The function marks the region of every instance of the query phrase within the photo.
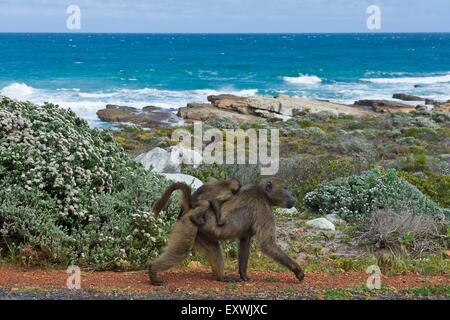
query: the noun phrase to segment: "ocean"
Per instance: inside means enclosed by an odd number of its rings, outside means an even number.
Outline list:
[[[393,93],[401,92],[442,100],[450,100],[450,33],[392,34],[34,34],[2,33],[0,37],[0,94],[14,98],[39,103],[46,101],[70,108],[93,125],[99,124],[95,112],[108,104],[126,105],[141,108],[148,105],[175,108],[184,106],[189,102],[204,102],[209,94],[230,93],[246,96],[283,94],[351,103],[358,99],[391,98]]]

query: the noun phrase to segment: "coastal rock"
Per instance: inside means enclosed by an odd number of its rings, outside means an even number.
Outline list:
[[[218,108],[211,104],[199,103],[191,103],[184,107],[180,108],[178,112],[178,116],[189,121],[204,121],[212,119],[223,118],[227,118],[233,121],[241,123],[248,122],[254,122],[260,120],[261,118],[254,115],[247,114],[243,114],[235,111]]]
[[[386,100],[359,100],[355,102],[355,105],[369,107],[371,107],[374,111],[382,113],[395,112],[410,112],[415,111],[415,107],[412,106],[407,104],[394,101]]]
[[[444,103],[439,103],[434,106],[434,110],[436,111],[445,112],[450,112],[450,102],[448,101]]]
[[[174,182],[180,182],[185,183],[192,187],[193,189],[197,189],[201,187],[204,183],[202,181],[192,176],[184,174],[176,173],[162,173],[163,176],[167,179]]]
[[[335,231],[335,225],[331,222],[325,218],[319,218],[311,220],[310,220],[306,222],[306,226],[307,225],[314,228],[324,230],[328,230]]]
[[[110,104],[104,109],[97,111],[97,115],[101,120],[109,122],[119,122],[136,124],[145,128],[150,128],[177,123],[181,120],[170,110],[152,106],[148,106],[141,109],[125,106],[112,105]]]
[[[294,116],[311,113],[324,112],[329,112],[333,114],[343,114],[362,115],[369,114],[372,112],[358,106],[351,106],[338,104],[324,101],[280,95],[275,97],[241,97],[228,94],[214,95],[208,97],[209,104],[205,103],[190,103],[185,107],[179,109],[178,115],[184,119],[195,121],[202,121],[216,118],[225,117],[238,122],[252,122],[260,120],[261,118],[276,121],[286,121],[290,119]]]
[[[328,102],[329,101],[311,99],[296,97],[292,97],[284,95],[282,95],[272,98],[279,103],[278,113],[288,116],[295,116],[296,114],[307,113],[312,113],[327,112],[338,115],[338,114],[363,115],[370,114],[371,112],[359,107],[351,106],[340,104]]]
[[[424,101],[424,99],[418,96],[401,93],[395,93],[392,98],[395,99],[406,101]]]

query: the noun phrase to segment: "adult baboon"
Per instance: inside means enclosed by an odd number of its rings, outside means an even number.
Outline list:
[[[205,224],[198,227],[187,218],[188,214],[183,216],[175,225],[170,235],[168,243],[164,253],[149,264],[149,276],[152,284],[158,285],[162,283],[157,277],[157,273],[168,269],[182,262],[188,255],[194,245],[206,254],[210,263],[216,279],[220,281],[228,281],[232,279],[224,277],[224,263],[219,241],[237,239],[239,240],[238,262],[240,278],[245,281],[249,280],[247,273],[247,267],[252,236],[255,236],[264,254],[291,270],[300,282],[304,277],[304,273],[298,264],[282,251],[276,242],[274,217],[272,211],[272,207],[291,208],[295,205],[295,200],[288,190],[283,179],[276,178],[268,178],[257,184],[242,190],[236,195],[222,205],[221,210],[223,218],[226,222],[225,226],[218,228],[212,214],[205,214]],[[189,202],[190,194],[183,192],[183,201],[184,205]]]

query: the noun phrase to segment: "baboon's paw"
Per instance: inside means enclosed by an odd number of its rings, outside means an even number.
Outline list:
[[[295,273],[297,274],[295,274],[298,280],[301,282],[303,281],[304,277],[305,276],[303,271],[301,270],[297,272]]]
[[[250,281],[250,278],[246,275],[240,275],[240,277],[242,280],[243,281]]]
[[[225,276],[220,279],[217,281],[226,282],[234,283],[242,281],[241,278],[237,277],[227,276]]]
[[[156,286],[163,286],[164,284],[165,283],[161,280],[150,280],[151,285]]]

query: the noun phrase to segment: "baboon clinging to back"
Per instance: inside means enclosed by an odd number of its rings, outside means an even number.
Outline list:
[[[299,265],[282,251],[275,241],[275,224],[272,207],[291,208],[295,205],[295,200],[288,190],[284,181],[278,178],[269,178],[256,185],[251,186],[243,190],[222,205],[221,211],[226,223],[222,228],[217,227],[215,220],[210,214],[205,214],[205,223],[198,227],[184,215],[175,225],[170,235],[166,249],[162,255],[149,264],[149,276],[152,284],[159,285],[163,283],[157,278],[157,273],[168,269],[182,262],[188,255],[194,245],[206,254],[211,265],[214,274],[217,280],[222,281],[231,280],[224,276],[224,263],[219,241],[235,239],[239,240],[238,261],[240,278],[245,281],[249,280],[247,273],[247,267],[250,249],[251,239],[255,236],[263,252],[277,262],[291,270],[300,282],[305,276]],[[183,191],[183,205],[189,204],[190,194]]]
[[[191,195],[191,188],[187,185],[183,183],[174,183],[166,190],[160,200],[157,201],[153,208],[154,214],[159,214],[166,206],[172,193],[176,190],[182,190],[183,194],[182,203],[182,207],[179,218],[185,213],[189,212],[189,218],[197,225],[201,225],[205,223],[205,215],[210,206],[213,210],[216,218],[217,225],[221,226],[225,225],[222,221],[220,208],[223,203],[227,201],[233,196],[240,191],[241,185],[237,178],[232,177],[224,181],[220,181],[215,179],[206,183],[198,189]]]

